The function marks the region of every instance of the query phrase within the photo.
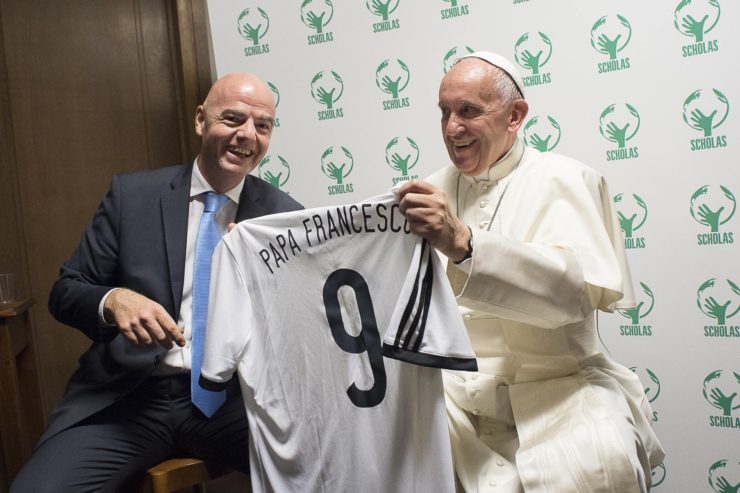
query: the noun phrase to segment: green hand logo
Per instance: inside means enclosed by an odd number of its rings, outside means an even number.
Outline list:
[[[740,375],[736,372],[732,372],[734,379],[723,373],[723,370],[716,370],[708,375],[704,380],[702,393],[705,399],[714,407],[721,410],[724,416],[731,416],[733,411],[740,408],[740,403],[736,404],[734,402],[738,394],[737,390],[740,385]],[[729,393],[729,389],[735,389],[733,393]]]
[[[624,233],[626,238],[631,238],[636,230],[640,229],[645,224],[648,214],[647,207],[643,199],[635,194],[631,194],[634,202],[626,200],[622,193],[613,196],[614,203],[617,204],[617,213],[621,229]]]
[[[680,33],[694,38],[695,43],[699,43],[703,42],[705,34],[709,32],[716,26],[719,21],[720,15],[720,6],[718,0],[682,0],[678,5],[674,14],[674,26]]]
[[[450,3],[450,7],[456,7],[458,3],[458,0],[443,0],[444,2],[448,2]]]
[[[332,109],[334,104],[341,98],[344,89],[342,78],[335,71],[330,71],[331,77],[327,76],[325,71],[321,71],[314,76],[311,82],[311,93],[313,98],[318,102],[324,105],[329,109]]]
[[[720,91],[712,88],[711,92],[700,89],[691,93],[685,101],[683,105],[683,119],[689,126],[697,130],[703,131],[705,137],[712,136],[712,130],[720,126],[726,119],[729,113],[729,103],[727,97]]]
[[[533,116],[525,126],[523,132],[525,144],[542,152],[552,151],[558,144],[561,137],[561,128],[558,122],[549,115],[544,120],[538,116]]]
[[[626,318],[630,319],[631,324],[635,325],[639,324],[641,319],[647,316],[653,309],[655,304],[654,295],[650,288],[644,283],[640,282],[643,292],[648,298],[648,300],[642,300],[635,307],[627,309],[618,309],[617,311]],[[649,306],[645,309],[646,301],[649,301]]]
[[[597,20],[592,27],[591,32],[591,45],[599,52],[608,56],[611,61],[617,59],[617,53],[626,47],[630,40],[632,35],[632,30],[629,21],[617,13],[615,22],[612,17],[604,16]]]
[[[276,109],[279,105],[280,99],[280,94],[276,86],[270,82],[268,81],[267,83],[274,96],[275,101],[275,105]]]
[[[644,373],[636,367],[632,367],[629,369],[635,373],[643,384],[644,392],[650,403],[654,402],[658,397],[660,393],[661,385],[657,375],[650,369],[646,368]],[[648,381],[647,385],[644,384]]]
[[[726,201],[717,194],[710,194],[709,184],[701,187],[692,195],[690,205],[690,212],[692,217],[701,224],[709,227],[711,232],[718,232],[720,226],[728,222],[735,214],[737,205],[735,197],[730,190],[720,184],[720,188]],[[730,211],[725,215],[723,214],[728,206]]]
[[[259,177],[266,181],[276,188],[280,189],[284,185],[286,184],[290,176],[290,167],[287,161],[280,156],[277,156],[278,160],[276,161],[271,159],[270,155],[264,157],[257,168]]]
[[[393,99],[397,99],[400,92],[406,88],[410,80],[410,72],[408,67],[401,59],[396,59],[395,62],[390,59],[386,59],[376,68],[376,85],[384,92],[390,94]]]
[[[524,68],[532,71],[532,75],[539,74],[540,68],[547,64],[552,54],[552,43],[548,36],[541,32],[537,32],[538,36],[530,38],[529,32],[524,34],[517,40],[515,47],[515,59],[517,63]]]
[[[708,481],[713,490],[717,493],[738,493],[740,490],[740,483],[736,480],[740,480],[740,463],[736,463],[733,468],[729,468],[727,460],[723,459],[716,462],[710,467]],[[730,475],[732,479],[728,479]]]
[[[618,106],[614,104],[608,106],[602,113],[600,117],[599,126],[600,133],[608,140],[617,143],[619,148],[624,148],[627,141],[633,138],[639,129],[640,123],[640,118],[639,114],[635,108],[629,104],[625,103],[626,104]]]
[[[697,292],[696,305],[706,315],[716,320],[718,325],[726,325],[726,320],[736,315],[740,310],[740,287],[732,281],[727,278],[726,285],[718,285],[716,277],[703,282]]]
[[[660,463],[651,470],[651,479],[652,487],[655,487],[661,484],[665,480],[666,474],[666,469],[664,464]]]
[[[386,163],[392,168],[400,172],[404,178],[408,176],[408,172],[416,165],[419,159],[419,148],[415,141],[408,137],[401,139],[395,136],[388,144],[385,151],[385,155]]]
[[[390,14],[394,12],[399,6],[400,0],[366,0],[366,6],[370,12],[376,15],[381,17],[383,21],[387,21]]]
[[[241,36],[246,39],[252,42],[253,46],[259,45],[259,40],[265,36],[269,28],[269,18],[266,12],[260,8],[248,8],[243,10],[238,19],[238,29]]]
[[[458,60],[461,57],[474,52],[473,48],[466,46],[458,46],[450,49],[444,56],[443,63],[444,73],[446,74],[450,69]]]
[[[310,28],[315,30],[317,34],[322,33],[324,28],[331,20],[333,16],[333,6],[331,0],[304,0],[301,6],[301,19],[304,24]]]
[[[335,180],[337,184],[342,184],[344,179],[350,174],[353,168],[353,158],[350,152],[347,148],[340,146],[333,146],[325,150],[321,158],[321,167],[322,171],[326,176]]]

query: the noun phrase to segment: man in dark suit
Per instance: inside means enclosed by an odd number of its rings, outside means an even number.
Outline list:
[[[109,191],[93,217],[71,259],[65,263],[49,297],[49,309],[58,320],[80,330],[93,341],[68,384],[63,399],[51,415],[49,425],[31,457],[12,485],[11,492],[41,492],[126,491],[148,468],[165,459],[178,456],[192,456],[221,462],[248,473],[248,434],[246,417],[236,378],[223,403],[209,420],[191,401],[190,381],[194,262],[197,238],[206,192],[215,192],[229,197],[214,216],[222,235],[232,222],[302,207],[291,197],[249,174],[267,152],[275,115],[274,101],[268,86],[253,74],[228,74],[213,85],[204,103],[196,109],[195,128],[203,143],[195,163],[114,177]]]

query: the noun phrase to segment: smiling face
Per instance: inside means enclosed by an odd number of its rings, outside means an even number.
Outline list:
[[[441,120],[443,137],[450,158],[461,173],[470,176],[480,175],[507,153],[516,140],[516,134],[526,114],[527,106],[525,101],[521,99],[506,103],[496,89],[495,77],[499,69],[484,61],[476,58],[466,58],[457,63],[442,80],[439,92],[439,104],[442,114]]]
[[[257,166],[267,151],[272,131],[275,114],[275,108],[273,96],[267,85],[252,74],[241,73],[227,75],[214,83],[204,103],[196,109],[195,122],[195,130],[202,140],[198,162],[200,171],[216,192],[225,192],[236,186],[251,171]]]

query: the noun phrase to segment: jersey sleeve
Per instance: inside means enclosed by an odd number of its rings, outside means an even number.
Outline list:
[[[407,362],[424,366],[465,371],[477,371],[477,363],[453,293],[445,275],[443,265],[433,248],[424,239],[416,238],[412,260],[383,340],[383,352],[385,356]]]
[[[242,271],[226,238],[216,246],[212,260],[212,266],[206,335],[203,361],[199,383],[205,389],[216,391],[224,389],[236,370],[247,342],[252,325],[252,305]]]

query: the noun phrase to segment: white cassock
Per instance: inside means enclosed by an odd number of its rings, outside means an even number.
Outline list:
[[[519,139],[507,155],[480,177],[462,177],[452,165],[432,175],[427,181],[447,191],[451,208],[473,231],[474,256],[460,268],[449,262],[447,271],[478,360],[479,373],[445,371],[444,379],[455,469],[460,485],[468,492],[640,492],[650,488],[650,469],[663,461],[664,452],[651,426],[652,410],[636,375],[600,351],[593,317],[597,308],[606,311],[634,306],[634,295],[616,215],[603,176],[571,158],[526,148]]]

